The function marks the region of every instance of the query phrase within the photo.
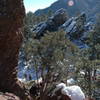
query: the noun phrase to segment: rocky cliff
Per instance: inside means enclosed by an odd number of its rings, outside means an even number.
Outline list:
[[[61,9],[57,11],[56,11],[52,17],[48,18],[48,20],[40,23],[33,29],[33,32],[36,33],[36,38],[41,38],[45,33],[46,35],[46,31],[56,31],[62,29],[65,31],[66,35],[66,37],[72,41],[74,43],[80,48],[87,48],[87,43],[86,45],[84,41],[88,38],[87,37],[88,33],[93,29],[93,23],[91,21],[87,21],[87,17],[85,13],[83,12],[79,15],[76,17],[72,17],[68,19],[67,18],[65,9]],[[60,22],[59,26],[58,24],[57,26],[56,22],[58,23]],[[55,16],[56,14],[57,18],[53,16]]]
[[[26,97],[25,92],[24,86],[17,80],[17,69],[18,59],[19,49],[21,45],[22,39],[22,31],[23,19],[25,15],[23,3],[23,0],[0,0],[0,91],[3,92],[8,92],[13,93],[18,96],[22,99]]]

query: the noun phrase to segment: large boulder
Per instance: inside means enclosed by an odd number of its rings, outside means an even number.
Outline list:
[[[2,93],[4,94],[0,94],[0,100],[20,100],[20,98],[15,95],[11,93]]]
[[[23,4],[23,0],[0,0],[0,91],[4,92],[8,92],[13,93],[18,96],[23,100],[27,100],[25,98],[27,97],[25,93],[25,90],[24,85],[17,80],[17,73],[18,59],[19,49],[21,45],[22,39],[22,31],[23,19],[25,15],[25,12]]]
[[[67,19],[67,14],[65,9],[62,8],[60,9],[59,10],[55,12],[54,16],[52,16],[52,21],[54,21],[55,25],[58,26],[62,25],[64,22],[65,24],[65,22]]]
[[[39,38],[44,35],[46,31],[56,31],[59,27],[60,26],[65,23],[65,22],[67,19],[67,14],[65,9],[62,8],[60,9],[57,11],[56,11],[52,17],[48,18],[48,20],[44,22],[38,24],[33,30],[33,32],[37,33],[36,34],[36,38]]]

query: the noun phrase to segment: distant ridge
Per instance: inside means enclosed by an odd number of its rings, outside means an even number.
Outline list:
[[[61,8],[67,9],[66,10],[69,16],[74,16],[84,11],[88,16],[94,16],[94,18],[96,14],[100,13],[100,0],[59,0],[55,2],[49,7],[44,9],[40,9],[35,12],[35,15],[39,15],[46,14],[50,11],[54,12]],[[74,2],[74,5],[72,6],[68,6],[68,2],[69,2],[72,1]]]

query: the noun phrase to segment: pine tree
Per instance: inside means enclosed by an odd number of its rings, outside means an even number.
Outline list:
[[[97,23],[94,27],[94,31],[93,29],[92,32],[89,33],[88,40],[85,42],[87,43],[89,47],[80,51],[79,61],[76,63],[76,65],[78,68],[78,72],[83,71],[85,72],[85,76],[80,79],[84,78],[82,79],[84,80],[79,81],[83,84],[81,84],[84,88],[87,93],[90,97],[94,96],[94,93],[95,89],[99,88],[97,87],[96,72],[98,68],[100,71],[100,40],[99,42],[100,38],[100,24],[99,19]]]
[[[43,85],[42,85],[40,94],[41,100],[44,100],[45,96],[47,96],[50,92],[56,82],[60,82],[59,81],[64,79],[64,77],[67,81],[67,70],[69,65],[66,63],[73,63],[74,61],[74,56],[73,56],[76,49],[77,51],[77,49],[65,36],[65,32],[61,31],[57,32],[51,32],[53,33],[47,32],[47,34],[39,40],[35,40],[35,39],[28,41],[25,47],[26,52],[28,60],[32,59],[31,60],[31,63],[32,61],[34,67],[36,70],[36,74],[37,78],[42,77],[43,81]]]

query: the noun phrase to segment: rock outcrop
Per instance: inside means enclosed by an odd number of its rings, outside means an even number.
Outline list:
[[[83,12],[78,16],[77,17],[73,17],[67,20],[67,17],[64,11],[66,10],[62,9],[61,11],[59,10],[55,13],[54,16],[56,15],[56,13],[59,14],[57,16],[57,20],[56,17],[54,17],[50,17],[46,22],[42,22],[35,27],[35,29],[33,29],[33,32],[36,33],[36,38],[41,38],[46,32],[47,31],[51,31],[49,32],[53,31],[56,31],[62,29],[66,32],[66,37],[68,38],[80,48],[85,48],[89,47],[84,43],[86,42],[84,42],[87,38],[88,33],[93,29],[93,23],[91,22],[87,22],[87,18],[85,13]],[[55,22],[59,23],[61,24],[55,24]],[[62,13],[63,11],[63,15]],[[57,12],[60,12],[58,13]]]
[[[26,100],[25,89],[23,85],[17,79],[17,69],[18,59],[19,49],[21,45],[22,39],[22,30],[23,20],[25,13],[24,7],[23,4],[23,0],[0,0],[0,91],[4,92],[8,92],[13,93],[18,96],[23,100]]]
[[[66,36],[74,43],[80,48],[86,48],[87,46],[84,42],[84,40],[86,40],[88,33],[92,28],[92,23],[90,24],[86,22],[86,15],[83,11],[79,16],[70,18],[70,19],[63,24],[60,28],[60,29],[64,29],[65,33],[66,31]]]
[[[38,24],[35,28],[35,29],[32,30],[36,33],[36,38],[41,38],[39,37],[43,36],[46,31],[56,31],[59,27],[60,26],[65,23],[65,22],[67,19],[67,14],[65,9],[62,8],[57,11],[55,13],[52,17],[48,18],[48,19],[46,22],[42,22]]]
[[[3,93],[5,94],[0,94],[0,100],[20,100],[20,98],[11,93]]]

